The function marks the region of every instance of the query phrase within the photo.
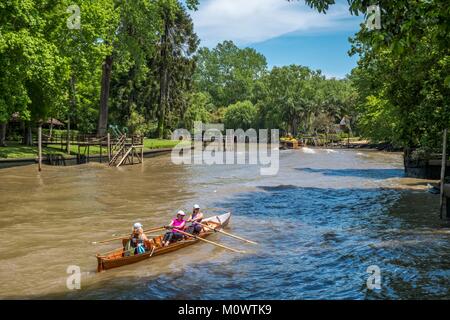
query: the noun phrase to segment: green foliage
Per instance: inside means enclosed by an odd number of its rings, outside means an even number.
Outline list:
[[[19,112],[22,118],[28,120],[38,120],[48,115],[52,108],[56,108],[62,104],[64,96],[59,93],[64,90],[62,84],[68,76],[67,60],[60,54],[57,44],[53,42],[51,37],[48,37],[47,30],[52,24],[52,15],[57,8],[53,2],[28,0],[26,1],[7,1],[0,6],[0,122],[8,121],[13,112]]]
[[[129,118],[127,122],[127,127],[129,128],[129,132],[132,134],[137,134],[142,136],[147,134],[149,130],[149,126],[144,116],[138,112],[137,112],[135,107],[133,106],[132,105]]]
[[[439,146],[442,129],[450,126],[450,11],[446,0],[421,1],[399,0],[377,0],[382,10],[382,30],[368,30],[364,24],[352,40],[351,54],[359,54],[358,66],[347,80],[327,79],[320,72],[301,66],[276,67],[269,71],[265,57],[251,48],[239,49],[231,40],[220,43],[214,49],[202,48],[197,53],[198,41],[188,9],[195,10],[200,1],[158,0],[154,1],[78,0],[81,11],[81,29],[69,29],[66,22],[70,15],[65,9],[74,2],[68,0],[13,0],[0,2],[0,123],[8,121],[13,113],[19,112],[21,119],[33,125],[51,116],[71,123],[71,128],[85,132],[96,131],[103,62],[111,55],[113,61],[109,118],[112,123],[130,127],[133,132],[164,137],[180,124],[191,129],[194,121],[223,122],[230,127],[247,129],[251,127],[279,128],[294,134],[332,132],[343,116],[349,117],[353,128],[372,140],[392,142],[407,147],[419,147],[427,150]],[[354,14],[364,14],[372,1],[349,0],[349,11]],[[325,14],[335,0],[305,0],[306,4]]]
[[[349,80],[326,79],[319,71],[315,71],[303,66],[292,65],[283,67],[276,67],[268,74],[261,79],[256,86],[256,97],[259,110],[258,117],[258,126],[268,128],[278,128],[295,135],[300,131],[307,133],[311,133],[319,131],[325,132],[332,129],[333,125],[339,122],[343,115],[355,115],[355,102],[357,95]],[[326,118],[327,125],[323,124]]]
[[[211,99],[209,95],[205,93],[191,93],[188,100],[189,106],[184,114],[184,128],[191,130],[194,128],[194,121],[200,121],[204,123],[210,123],[212,119],[211,111],[215,109],[214,105],[211,103]]]
[[[390,142],[399,143],[406,148],[419,148],[430,150],[441,145],[440,137],[443,129],[450,127],[450,111],[449,105],[450,91],[449,82],[450,66],[449,62],[450,50],[450,12],[447,0],[419,1],[401,0],[397,1],[381,0],[375,3],[358,0],[349,0],[349,10],[354,14],[365,13],[369,4],[376,4],[380,5],[382,16],[382,28],[378,30],[369,30],[363,23],[360,30],[352,40],[353,47],[350,53],[360,55],[358,66],[352,73],[352,81],[358,90],[361,115],[358,123],[364,135],[375,140],[386,140]],[[308,4],[324,13],[334,1],[326,0],[306,0]],[[386,123],[381,123],[384,118]]]
[[[199,41],[195,33],[192,21],[185,9],[178,1],[171,1],[175,4],[169,7],[166,0],[163,0],[161,14],[163,18],[163,31],[160,38],[160,46],[156,60],[159,74],[159,81],[158,128],[158,134],[159,138],[168,137],[178,121],[186,107],[185,92],[191,89],[191,82],[195,67],[195,63],[193,55],[197,49]]]
[[[227,129],[241,129],[246,130],[250,128],[254,128],[256,120],[257,112],[257,108],[249,101],[243,101],[229,106],[226,110],[224,116],[224,122]]]
[[[167,93],[164,97],[167,111],[161,121],[177,123],[185,108],[185,92],[189,90],[194,66],[193,54],[197,47],[198,40],[193,30],[193,25],[186,8],[196,10],[199,0],[178,1],[174,0],[149,1],[145,0],[122,1],[108,0],[82,0],[75,2],[80,7],[81,19],[81,29],[70,29],[67,24],[72,14],[66,10],[74,2],[69,0],[54,1],[46,0],[26,0],[22,1],[8,1],[0,3],[0,92],[0,122],[7,122],[14,112],[19,112],[23,120],[35,122],[48,117],[70,120],[71,127],[86,132],[96,131],[102,71],[102,65],[107,56],[112,56],[113,64],[110,104],[112,108],[110,115],[112,122],[124,125],[131,123],[137,131],[143,131],[142,116],[147,124],[159,117],[162,69],[169,70],[167,77]],[[165,41],[161,42],[163,34]]]
[[[381,99],[375,96],[368,96],[365,103],[360,106],[361,115],[358,121],[359,128],[366,138],[368,137],[375,142],[385,142],[387,141],[395,143],[399,142],[398,127],[399,124],[395,122],[398,118],[395,113],[397,111],[389,103],[389,101]]]
[[[226,41],[219,44],[213,49],[203,48],[200,49],[197,56],[197,69],[195,75],[195,84],[198,91],[208,92],[211,96],[215,107],[227,106],[238,101],[253,100],[256,81],[262,77],[267,71],[267,65],[266,58],[261,54],[250,48],[239,49],[232,41]]]

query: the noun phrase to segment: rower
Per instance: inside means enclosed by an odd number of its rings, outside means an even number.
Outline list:
[[[143,225],[138,222],[133,225],[133,230],[125,249],[126,253],[126,255],[136,254],[140,254],[145,253],[146,249],[145,248],[146,243],[149,241],[143,230]]]
[[[177,232],[177,230],[184,231],[186,223],[186,220],[184,220],[185,216],[185,212],[181,210],[180,209],[177,213],[176,218],[174,218],[170,224],[170,228],[171,227],[177,228],[173,229],[165,234],[163,240],[163,246],[168,246],[171,242],[175,242],[184,238],[182,234]]]
[[[188,227],[187,232],[194,235],[198,235],[203,229],[201,222],[204,217],[202,212],[200,210],[200,206],[196,203],[193,208],[193,213],[192,213],[187,221],[193,223]]]

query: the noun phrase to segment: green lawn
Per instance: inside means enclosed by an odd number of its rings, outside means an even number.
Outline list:
[[[36,146],[26,146],[16,143],[8,143],[8,147],[0,147],[0,158],[33,158],[37,157],[38,150]],[[65,153],[57,149],[48,147],[43,149],[43,154],[61,154]]]
[[[37,155],[37,146],[26,146],[16,143],[8,143],[8,147],[0,147],[0,159],[5,158],[11,159],[18,158],[35,158]],[[156,149],[172,148],[180,142],[178,141],[166,140],[160,139],[144,139],[144,151]],[[56,144],[54,145],[49,145],[43,148],[43,154],[61,154],[68,155],[60,149],[60,144]],[[89,151],[90,155],[100,154],[100,148],[97,146],[91,146]],[[71,145],[71,155],[76,155],[78,152],[78,145]],[[103,154],[106,155],[106,147],[102,149]],[[81,149],[82,154],[84,151],[84,146]]]
[[[157,149],[168,148],[172,148],[178,144],[180,142],[178,141],[169,140],[157,139],[145,139],[144,142],[145,150],[150,149]]]

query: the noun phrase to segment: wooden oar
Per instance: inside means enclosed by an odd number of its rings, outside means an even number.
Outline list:
[[[255,245],[259,243],[240,237],[224,231],[220,229],[216,229],[211,227],[206,224],[202,223],[199,223],[205,227],[210,229],[216,232],[219,232],[226,235],[236,239],[238,239],[248,243],[255,244]]]
[[[128,237],[127,235],[123,235],[123,236],[118,237],[101,241],[96,242],[92,242],[92,244],[101,244],[111,242],[116,240],[120,240]],[[148,232],[153,232],[165,230],[165,228],[163,227],[157,227],[159,228],[154,228],[142,231],[145,233]]]
[[[173,227],[168,227],[168,229],[175,229],[176,231],[177,232],[186,236],[191,237],[195,239],[200,240],[213,245],[229,250],[236,253],[245,253],[245,251],[239,250],[225,246],[215,242],[190,234],[177,229]]]

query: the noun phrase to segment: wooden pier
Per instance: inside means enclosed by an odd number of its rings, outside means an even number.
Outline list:
[[[110,139],[108,139],[109,143],[109,151],[108,155],[109,159],[109,166],[114,166],[118,167],[125,164],[135,164],[135,158],[139,164],[143,162],[144,142],[144,138],[141,136],[134,136],[128,137],[125,133],[116,140],[112,144]]]
[[[144,136],[121,134],[113,137],[109,133],[104,136],[100,136],[93,134],[53,134],[52,136],[42,135],[41,146],[59,145],[61,150],[70,155],[71,151],[71,146],[77,146],[77,164],[89,163],[92,157],[99,159],[100,163],[107,162],[109,166],[114,166],[118,167],[122,165],[139,163],[143,163],[144,145]],[[46,157],[50,165],[65,165],[65,160],[62,155],[50,154]],[[99,153],[92,154],[92,148],[98,149]],[[33,143],[39,144],[39,140]]]

